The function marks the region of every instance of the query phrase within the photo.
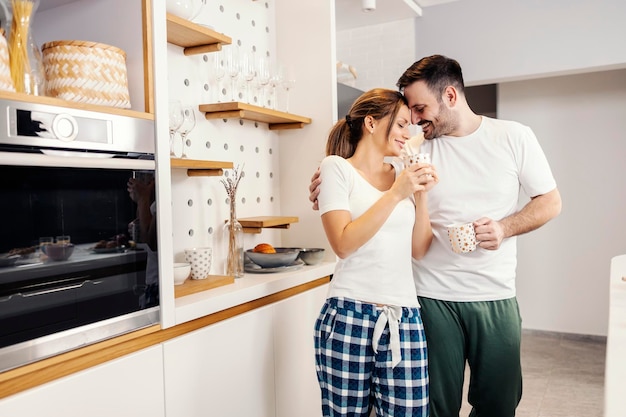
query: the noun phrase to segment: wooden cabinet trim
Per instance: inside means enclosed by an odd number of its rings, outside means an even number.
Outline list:
[[[161,343],[196,330],[236,316],[297,295],[330,282],[330,275],[313,281],[254,300],[166,329],[162,329],[157,325],[78,349],[11,370],[0,374],[0,399],[4,398],[106,362]]]

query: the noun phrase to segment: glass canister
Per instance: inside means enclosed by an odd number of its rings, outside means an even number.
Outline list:
[[[11,15],[11,28],[8,41],[9,49],[9,56],[11,75],[15,89],[18,92],[33,95],[45,95],[45,78],[41,51],[35,41],[32,32],[32,28],[33,18],[39,4],[40,0],[2,0],[6,6],[9,6]]]

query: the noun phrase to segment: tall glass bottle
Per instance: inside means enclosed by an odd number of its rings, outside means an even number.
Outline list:
[[[236,203],[235,198],[230,198],[230,213],[229,218],[224,225],[223,238],[224,245],[227,247],[225,275],[241,278],[244,274],[244,261],[243,238],[243,226],[238,222],[236,214]]]
[[[40,0],[2,0],[6,6],[10,6],[11,20],[11,28],[9,34],[9,49],[11,76],[17,92],[35,95],[45,95],[45,77],[41,51],[34,39],[32,32],[33,17],[39,4]]]

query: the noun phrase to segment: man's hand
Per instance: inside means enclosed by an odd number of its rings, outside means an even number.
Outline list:
[[[498,250],[505,236],[503,228],[500,222],[484,217],[473,222],[478,246],[484,249],[491,250]]]
[[[319,194],[319,186],[321,183],[321,179],[319,178],[320,174],[319,167],[312,177],[311,182],[309,188],[310,193],[309,200],[313,203],[312,210],[319,210],[319,207],[317,198]]]

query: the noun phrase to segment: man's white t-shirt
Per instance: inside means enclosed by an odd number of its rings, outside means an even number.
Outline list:
[[[338,258],[334,274],[329,287],[328,298],[343,297],[366,302],[397,306],[419,307],[413,279],[411,262],[412,234],[415,217],[415,207],[412,201],[407,198],[399,203],[375,235],[353,253],[344,259]],[[320,164],[320,177],[323,183],[318,198],[320,215],[335,210],[349,211],[354,220],[370,208],[385,193],[377,189],[364,179],[348,161],[338,156],[328,156]]]
[[[532,197],[550,192],[557,187],[546,158],[534,134],[530,128],[515,122],[483,117],[480,127],[470,135],[463,137],[444,137],[423,141],[419,151],[430,153],[432,163],[436,168],[440,181],[428,194],[428,206],[434,237],[430,248],[422,260],[412,260],[416,290],[419,296],[448,301],[490,301],[515,297],[516,237],[504,239],[499,250],[487,250],[478,247],[474,252],[459,254],[452,251],[447,234],[447,225],[476,221],[482,217],[500,220],[518,211],[519,190]]]

